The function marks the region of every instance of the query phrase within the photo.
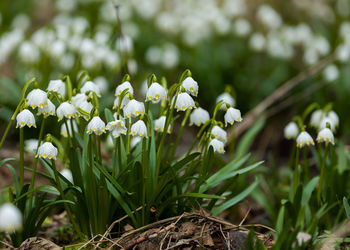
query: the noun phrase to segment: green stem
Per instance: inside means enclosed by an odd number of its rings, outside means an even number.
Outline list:
[[[174,158],[176,151],[177,148],[185,126],[191,111],[191,110],[188,109],[185,114],[184,118],[182,122],[178,133],[177,136],[172,152],[171,157],[170,159],[172,160]],[[165,129],[166,131],[166,128]]]
[[[326,165],[326,161],[329,149],[329,147],[327,143],[326,145],[322,159],[321,164],[320,174],[320,178],[319,183],[317,196],[319,204],[320,202],[321,204],[321,198],[322,192],[324,188],[323,187],[324,178],[326,169],[325,170]]]
[[[128,130],[127,145],[127,155],[131,154],[130,153],[130,149],[131,133],[131,118],[129,118],[128,123]]]
[[[20,128],[20,190],[22,190],[24,183],[24,133],[23,128]]]
[[[290,157],[288,166],[290,167],[288,168],[292,170],[293,168],[293,164],[294,156],[296,152],[296,145],[297,144],[293,143],[292,150]]]
[[[292,193],[290,198],[293,200],[295,194],[299,183],[299,173],[298,175],[299,167],[298,169],[300,153],[300,149],[299,146],[296,150],[295,161],[295,165],[293,177],[293,184]]]
[[[112,176],[115,178],[116,169],[117,165],[116,167],[117,154],[118,150],[117,152],[118,138],[116,138],[115,141],[113,156],[112,171]]]

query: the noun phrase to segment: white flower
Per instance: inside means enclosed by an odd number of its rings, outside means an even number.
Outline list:
[[[296,140],[297,146],[297,147],[301,148],[305,146],[305,145],[310,146],[310,145],[314,145],[314,142],[312,138],[309,133],[308,133],[304,131],[302,132],[298,135],[298,136]]]
[[[198,107],[200,108],[195,109],[190,115],[190,125],[195,124],[196,126],[200,126],[201,124],[205,124],[209,119],[210,121],[210,116],[208,111],[204,110],[205,109]]]
[[[301,246],[312,238],[310,234],[303,232],[298,232],[297,236],[296,237],[297,241],[299,246]]]
[[[72,135],[72,127],[70,122],[68,122],[67,125],[68,127],[68,131],[67,133],[67,128],[65,123],[64,122],[61,126],[61,128],[60,132],[62,136],[67,137],[68,137],[68,133],[69,131],[69,135]],[[78,128],[75,120],[71,121],[73,122],[73,130],[74,132],[78,132]]]
[[[27,139],[29,140],[25,140],[24,144],[24,148],[27,152],[32,153],[36,153],[36,151],[38,147],[38,140],[36,139]]]
[[[163,132],[164,130],[166,120],[166,116],[163,116],[159,117],[159,118],[155,120],[155,125],[154,130],[158,132]],[[170,123],[167,130],[167,133],[171,133]]]
[[[42,114],[46,117],[52,115],[50,116],[54,116],[55,114],[55,110],[56,108],[54,104],[48,99],[47,101],[47,105],[42,108],[40,107],[39,106],[37,115],[41,115]]]
[[[166,100],[166,96],[167,94],[165,88],[158,83],[156,82],[155,82],[151,84],[151,85],[148,89],[146,95],[146,101],[151,101],[154,103],[158,103],[162,98],[162,100]]]
[[[87,128],[87,133],[90,134],[95,133],[97,135],[102,135],[100,134],[105,133],[105,124],[101,119],[100,117],[96,116],[91,119],[92,120],[88,123]]]
[[[133,99],[129,102],[128,103],[125,107],[123,111],[124,111],[124,116],[129,117],[136,117],[142,114],[144,114],[145,110],[145,108],[144,103],[137,101]]]
[[[124,82],[117,87],[115,92],[115,96],[117,96],[121,95],[122,92],[126,89],[128,89],[128,91],[132,96],[134,93],[133,88],[130,83],[131,82],[126,81]]]
[[[126,106],[129,102],[130,100],[128,96],[129,95],[125,95],[121,103],[120,109],[121,108],[122,108]],[[114,101],[113,109],[117,109],[119,104],[119,97],[118,95]]]
[[[221,109],[225,110],[227,109],[226,104],[227,104],[231,107],[235,106],[235,100],[230,94],[225,92],[226,93],[223,93],[217,97],[216,102],[217,103],[221,101],[223,101],[223,103],[220,108]]]
[[[325,118],[324,116],[320,122],[319,127],[319,129],[323,129],[327,127],[327,122],[329,125],[331,130],[334,131],[335,129],[335,125],[332,119],[327,116]]]
[[[95,77],[94,81],[99,88],[101,93],[102,93],[102,94],[107,92],[109,87],[109,85],[107,81],[103,76],[100,76],[96,78]]]
[[[109,122],[106,127],[106,129],[112,131],[112,136],[115,138],[119,137],[122,134],[126,135],[127,131],[127,129],[123,120],[114,120],[116,121]]]
[[[142,139],[142,137],[138,136],[136,136],[132,138],[130,142],[131,149],[132,148],[133,148],[138,145],[138,144]]]
[[[0,206],[0,231],[3,231],[12,232],[18,229],[22,229],[22,215],[19,209],[11,203],[6,203]]]
[[[334,145],[334,136],[332,132],[329,128],[323,128],[318,134],[316,139],[318,143],[325,142],[326,142],[327,145],[329,142]]]
[[[224,116],[225,122],[225,126],[227,126],[227,122],[228,123],[232,125],[235,121],[237,122],[241,122],[242,120],[241,114],[240,110],[230,107],[226,112]]]
[[[179,110],[184,111],[188,109],[192,109],[195,108],[195,104],[194,101],[190,95],[185,92],[183,93],[178,94],[175,105],[175,109],[176,108],[178,112]]]
[[[55,92],[60,94],[64,97],[66,93],[66,87],[65,83],[61,80],[50,80],[49,85],[48,83],[47,91],[50,91]]]
[[[67,170],[66,168],[62,170],[61,169],[60,174],[66,178],[69,182],[73,183],[73,179],[72,172],[68,169]]]
[[[47,104],[47,93],[44,91],[40,89],[33,89],[27,96],[27,104],[33,108],[38,107],[43,108],[45,104],[46,106]]]
[[[80,93],[76,94],[76,95],[72,97],[72,105],[75,107],[79,107],[81,103],[84,103],[82,102],[87,101],[88,97],[84,94],[86,93]]]
[[[328,82],[332,82],[338,79],[339,75],[339,69],[333,64],[332,64],[328,66],[323,70],[323,75],[324,79]]]
[[[58,152],[57,148],[50,142],[44,142],[38,149],[38,151],[35,157],[38,158],[38,157],[41,158],[47,159],[45,158],[52,159],[56,160],[56,159]]]
[[[98,85],[91,81],[89,81],[85,82],[85,83],[81,89],[82,94],[83,93],[90,92],[90,91],[93,92],[99,97],[101,96],[100,91],[100,87],[99,89]]]
[[[335,127],[337,127],[339,124],[339,118],[337,114],[333,111],[330,111],[327,116],[328,118],[332,120]]]
[[[20,127],[21,128],[27,125],[28,127],[32,127],[32,126],[36,128],[36,124],[34,116],[28,109],[25,109],[19,113],[16,117],[17,122],[16,127],[16,128]]]
[[[227,139],[227,134],[225,130],[224,130],[220,127],[216,125],[212,128],[211,133],[216,139],[217,139],[223,142],[224,143],[226,143]]]
[[[225,152],[224,147],[224,143],[221,141],[217,139],[212,139],[210,142],[208,147],[212,146],[214,151],[214,152],[223,153]]]
[[[133,136],[147,137],[147,128],[145,124],[142,120],[140,120],[138,121],[131,126],[131,131],[128,133],[131,134]]]
[[[71,104],[67,102],[62,102],[64,103],[61,103],[59,107],[58,107],[56,111],[58,119],[58,121],[59,121],[65,117],[68,119],[76,117],[75,116],[76,112],[76,108]]]
[[[88,121],[90,119],[90,115],[92,108],[93,110],[93,105],[89,102],[85,101],[81,103],[78,107],[84,111],[90,114],[88,115],[83,115],[83,117],[86,118],[84,119]],[[81,115],[80,112],[79,115]]]
[[[289,122],[285,128],[284,129],[284,135],[287,139],[296,138],[299,133],[299,129],[296,123],[294,122]]]
[[[183,80],[182,85],[182,86],[186,91],[188,93],[194,96],[197,96],[198,92],[198,83],[191,77],[187,77],[187,78]]]
[[[310,125],[316,128],[318,128],[322,118],[324,115],[322,110],[320,109],[316,110],[311,114],[310,122]]]

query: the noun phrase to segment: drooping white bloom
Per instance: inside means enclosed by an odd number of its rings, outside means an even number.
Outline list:
[[[309,234],[304,232],[298,232],[297,236],[296,237],[298,245],[301,246],[312,238],[313,237]]]
[[[117,96],[121,95],[122,92],[126,89],[128,89],[128,92],[133,95],[134,93],[133,87],[131,86],[130,82],[126,81],[122,83],[123,84],[118,85],[115,92],[115,96]]]
[[[147,138],[147,128],[145,124],[142,120],[140,120],[138,121],[131,126],[131,131],[128,133],[131,134],[132,136],[136,136],[145,137]]]
[[[105,133],[105,124],[100,117],[96,116],[91,119],[92,120],[88,123],[87,128],[87,133],[90,134],[95,133],[97,135],[102,135],[100,134]]]
[[[127,129],[123,120],[114,120],[116,121],[109,122],[106,127],[106,129],[112,132],[112,136],[115,138],[119,137],[122,134],[126,135],[127,131]]]
[[[90,119],[90,115],[92,108],[93,110],[93,105],[89,102],[85,101],[81,103],[78,107],[79,108],[82,110],[88,113],[90,114],[88,115],[84,115],[83,113],[83,117],[86,118],[84,119],[88,121]],[[81,114],[79,111],[79,109],[78,110],[79,117]]]
[[[163,116],[159,117],[159,118],[155,120],[155,125],[154,130],[158,132],[163,132],[164,130],[166,120],[166,116]],[[171,132],[170,123],[167,130],[167,134],[168,133],[170,134]]]
[[[73,105],[68,102],[64,102],[62,103],[61,103],[59,107],[58,107],[56,111],[58,119],[58,121],[59,121],[65,117],[68,119],[74,118],[76,113],[76,109]]]
[[[145,113],[145,108],[144,103],[137,101],[134,99],[133,99],[125,106],[123,110],[124,112],[124,116],[129,117],[127,118],[136,117],[140,115]]]
[[[223,93],[217,97],[216,102],[217,103],[221,101],[223,101],[223,103],[220,108],[221,109],[226,110],[227,108],[226,104],[227,105],[231,106],[229,107],[234,107],[235,105],[235,100],[230,94],[225,92],[226,93]]]
[[[69,135],[72,135],[72,127],[70,121],[69,123],[68,121],[67,126],[64,122],[61,126],[61,128],[60,132],[62,136],[67,137],[68,137],[68,133],[69,132]],[[72,120],[73,126],[73,130],[75,133],[78,132],[78,128],[75,120]],[[67,127],[68,125],[68,131],[67,133]]]
[[[66,178],[69,182],[73,183],[73,178],[71,170],[64,168],[66,169],[61,170],[60,173],[62,176]]]
[[[211,119],[210,118],[209,112],[200,107],[199,107],[193,111],[190,115],[190,125],[196,124],[194,125],[199,126],[202,124],[206,124],[204,123]]]
[[[79,107],[81,104],[82,103],[85,101],[87,101],[88,97],[84,94],[86,93],[80,93],[76,94],[76,95],[72,97],[72,105],[75,107]]]
[[[212,139],[210,142],[208,147],[211,147],[209,146],[213,147],[214,152],[217,152],[223,154],[225,152],[224,147],[224,143],[221,141],[217,139]]]
[[[58,152],[57,148],[50,142],[44,142],[38,149],[38,151],[35,157],[38,158],[38,157],[41,158],[47,159],[45,158],[52,159],[56,160],[56,159]]]
[[[121,109],[125,107],[129,102],[130,100],[128,96],[129,95],[125,95],[120,105],[121,105],[120,107]],[[115,100],[114,99],[113,109],[117,109],[119,104],[119,100],[120,96],[117,96]]]
[[[43,108],[45,104],[46,106],[47,104],[47,100],[48,100],[46,92],[40,89],[33,89],[27,96],[27,104],[33,108],[33,109],[37,107]]]
[[[35,154],[38,147],[38,140],[36,139],[29,139],[24,141],[24,148],[27,152],[32,153],[34,153]]]
[[[50,91],[55,92],[62,95],[64,97],[66,93],[66,86],[64,82],[62,80],[58,79],[59,80],[50,80],[47,89],[47,91]]]
[[[242,120],[241,114],[240,110],[230,107],[226,112],[224,116],[225,122],[225,126],[227,126],[227,122],[228,123],[232,125],[235,121],[237,122],[241,122]]]
[[[327,117],[332,120],[335,127],[338,127],[339,123],[339,118],[337,114],[332,110],[327,114]]]
[[[227,141],[227,134],[225,130],[224,130],[220,127],[216,125],[212,128],[211,133],[214,137],[214,138],[219,140],[223,142],[224,143],[228,142]]]
[[[85,82],[81,89],[81,92],[84,93],[89,92],[93,92],[99,97],[101,96],[100,89],[98,86],[98,85],[91,81],[86,81],[88,82]]]
[[[159,84],[160,83],[155,82],[151,84],[151,85],[148,89],[146,95],[146,101],[152,101],[153,103],[157,103],[161,100],[166,100],[167,93],[164,87]]]
[[[37,115],[41,115],[42,114],[46,117],[52,115],[50,116],[54,116],[55,114],[55,110],[56,108],[54,104],[48,99],[47,101],[47,105],[42,108],[40,108],[39,106]]]
[[[323,129],[327,127],[327,124],[329,124],[331,130],[334,131],[335,129],[336,128],[334,123],[332,119],[331,119],[327,116],[326,116],[322,118],[318,127],[319,129]]]
[[[271,29],[276,29],[281,26],[283,22],[281,17],[280,16],[271,6],[264,4],[262,6],[261,4],[257,12],[257,18],[266,26]]]
[[[32,127],[32,126],[36,128],[36,124],[34,116],[28,109],[25,109],[19,113],[16,117],[17,122],[16,127],[16,128],[20,127],[21,128],[25,126]]]
[[[262,51],[264,48],[266,44],[266,40],[264,36],[260,33],[255,33],[250,37],[249,44],[250,46],[253,50],[258,51]]]
[[[296,140],[297,146],[297,147],[301,148],[305,146],[305,145],[310,146],[310,145],[314,145],[314,143],[313,139],[310,135],[310,134],[304,131],[302,132],[298,135],[298,136]]]
[[[100,76],[96,78],[95,77],[94,81],[99,88],[99,89],[102,94],[107,92],[108,90],[108,83],[105,77],[101,76]]]
[[[325,142],[326,142],[326,144],[330,143],[334,145],[334,136],[332,131],[328,128],[323,128],[318,134],[316,139],[318,143]]]
[[[142,137],[138,136],[136,136],[132,138],[130,142],[131,149],[132,148],[133,148],[139,144],[142,139]]]
[[[299,133],[299,129],[296,123],[294,122],[289,122],[285,128],[284,129],[284,134],[285,138],[289,139],[294,138],[296,138]]]
[[[316,128],[318,128],[320,124],[321,120],[322,119],[324,115],[322,110],[320,109],[319,109],[315,111],[311,114],[310,123],[310,125]]]
[[[186,91],[188,93],[192,95],[193,96],[197,96],[198,92],[198,83],[191,77],[187,77],[187,78],[183,80],[182,85],[182,86]]]
[[[177,110],[178,111],[184,111],[188,109],[192,109],[195,108],[195,104],[193,99],[192,98],[188,93],[185,92],[183,93],[178,94],[175,105],[174,106]]]
[[[332,82],[336,80],[337,79],[338,79],[340,72],[339,74],[339,69],[333,64],[332,64],[328,66],[323,70],[323,75],[324,79],[328,82]]]
[[[4,231],[11,232],[22,228],[22,215],[19,209],[11,203],[6,203],[0,206],[0,231]]]

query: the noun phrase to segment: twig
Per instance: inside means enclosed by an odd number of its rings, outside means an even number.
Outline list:
[[[323,68],[332,63],[335,59],[335,54],[332,54],[327,57],[305,71],[302,72],[297,75],[283,84],[270,95],[266,98],[252,110],[247,113],[244,118],[244,122],[229,131],[229,141],[241,134],[250,127],[251,127],[258,117],[260,117],[270,106],[283,97],[292,89],[307,79],[315,75],[320,72]]]
[[[249,209],[242,220],[239,224],[238,226],[242,226],[242,225],[246,219],[249,214],[251,210],[250,207]]]

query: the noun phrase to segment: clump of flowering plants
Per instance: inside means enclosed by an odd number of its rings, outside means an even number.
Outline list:
[[[168,88],[165,78],[158,82],[154,74],[149,76],[147,93],[143,100],[134,100],[134,92],[129,75],[125,75],[121,82],[116,88],[113,109],[100,110],[99,98],[101,98],[98,86],[89,80],[87,73],[83,73],[74,85],[67,75],[60,80],[51,81],[47,92],[37,89],[34,78],[26,84],[21,101],[16,110],[1,142],[1,147],[11,125],[16,118],[20,133],[20,183],[13,200],[15,204],[20,200],[27,204],[21,210],[24,215],[24,223],[30,219],[28,213],[36,208],[37,193],[53,193],[50,198],[54,204],[63,204],[75,230],[82,239],[105,232],[107,227],[115,220],[127,214],[130,223],[138,227],[163,217],[172,216],[201,206],[217,214],[234,205],[247,196],[257,186],[257,180],[239,193],[232,188],[232,180],[237,176],[252,170],[259,166],[262,161],[244,167],[250,155],[238,157],[227,164],[218,154],[224,153],[227,140],[227,134],[223,127],[242,121],[241,112],[224,101],[218,101],[210,118],[209,112],[201,108],[193,98],[197,96],[199,88],[198,83],[192,78],[190,70],[186,70],[181,76],[178,83],[173,84]],[[40,128],[33,167],[25,168],[23,158],[23,126]],[[193,143],[179,153],[178,149],[184,147],[180,142],[184,130],[188,123],[200,127]],[[45,125],[46,119],[53,119],[61,128],[61,135],[55,135],[53,131],[44,137],[44,131],[51,132]],[[52,185],[45,188],[34,188],[35,178],[38,174],[50,180]],[[25,169],[32,170],[31,184],[23,187],[23,173]],[[112,138],[112,149],[105,154],[103,145]],[[176,119],[182,119],[177,133],[173,132]],[[47,173],[36,171],[39,160]],[[26,88],[34,82],[34,89],[26,96]],[[219,112],[225,112],[224,123],[218,120]],[[37,119],[32,113],[37,110]]]

